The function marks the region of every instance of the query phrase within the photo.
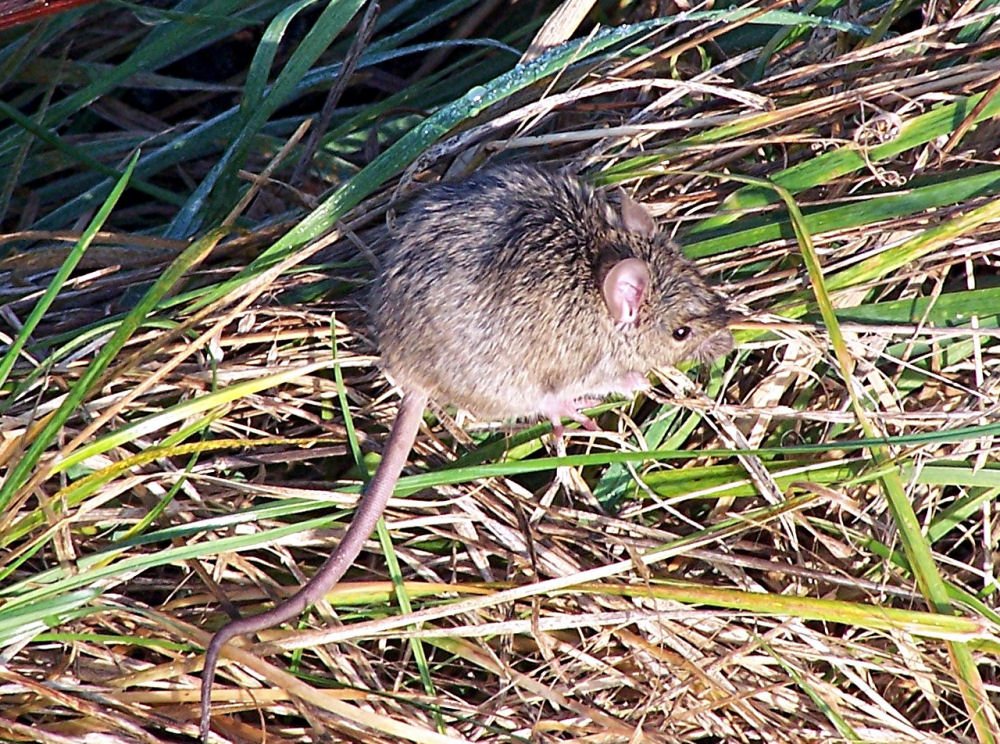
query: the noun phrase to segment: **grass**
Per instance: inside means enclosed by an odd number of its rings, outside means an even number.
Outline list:
[[[378,369],[361,302],[382,227],[424,183],[511,158],[538,161],[633,191],[746,315],[736,352],[709,368],[668,371],[648,397],[600,407],[601,434],[571,432],[565,457],[551,455],[544,424],[475,421],[449,408],[431,412],[381,532],[323,608],[228,651],[212,700],[218,740],[361,741],[750,741],[997,742],[999,619],[995,578],[1000,297],[1000,140],[996,2],[938,5],[814,2],[808,12],[758,3],[654,19],[644,4],[595,3],[577,16],[554,3],[386,2],[377,11],[359,0],[296,3],[195,0],[168,8],[122,3],[77,3],[0,31],[0,646],[0,737],[14,741],[174,741],[195,736],[201,648],[232,611],[253,615],[289,593],[321,564],[350,515],[364,469],[373,469],[398,399]],[[550,48],[518,62],[537,36]]]

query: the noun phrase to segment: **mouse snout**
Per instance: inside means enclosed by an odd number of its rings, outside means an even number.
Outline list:
[[[692,356],[697,360],[701,362],[710,362],[731,352],[734,347],[734,340],[732,334],[725,328],[714,333],[704,340],[697,348]]]

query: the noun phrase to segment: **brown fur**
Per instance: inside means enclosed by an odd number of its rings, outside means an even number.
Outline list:
[[[725,326],[731,316],[723,299],[707,285],[697,269],[662,234],[647,235],[626,229],[617,210],[600,194],[578,179],[522,165],[483,171],[461,182],[427,189],[399,224],[373,294],[373,316],[385,369],[403,390],[421,390],[437,401],[453,403],[487,419],[545,414],[545,402],[553,398],[569,401],[635,391],[634,375],[690,358],[708,360],[728,351],[733,343]],[[650,282],[635,325],[615,324],[599,291],[605,274],[617,261],[631,257],[642,259],[649,268]],[[683,325],[692,329],[686,340],[675,341],[673,331]]]

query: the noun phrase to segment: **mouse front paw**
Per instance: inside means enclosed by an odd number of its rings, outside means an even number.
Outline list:
[[[624,374],[617,383],[617,388],[616,392],[626,395],[632,395],[639,392],[647,390],[651,387],[650,383],[646,375],[637,371],[631,371]]]
[[[543,402],[540,413],[553,424],[553,433],[556,438],[562,438],[565,430],[561,419],[567,418],[580,424],[582,428],[591,431],[600,431],[599,426],[589,417],[579,409],[589,407],[601,402],[599,398],[579,398],[575,399],[553,398],[546,398]]]

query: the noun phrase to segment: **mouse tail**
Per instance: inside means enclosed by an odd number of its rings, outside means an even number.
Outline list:
[[[260,614],[232,621],[216,632],[206,650],[203,668],[200,701],[200,738],[207,743],[210,727],[211,691],[219,658],[226,643],[238,636],[256,632],[291,620],[321,599],[335,586],[360,554],[365,542],[374,530],[391,496],[414,443],[427,402],[427,395],[423,393],[405,393],[399,411],[383,451],[383,457],[374,476],[365,489],[346,533],[334,552],[307,583],[289,599]]]

